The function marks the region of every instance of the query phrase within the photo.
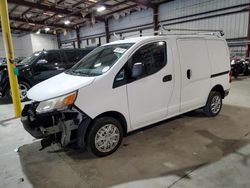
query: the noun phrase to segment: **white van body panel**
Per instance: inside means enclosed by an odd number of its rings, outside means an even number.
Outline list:
[[[213,75],[217,75],[215,74],[226,72],[224,71],[230,70],[230,63],[221,63],[224,62],[230,62],[230,56],[226,41],[221,39],[213,39],[211,40],[206,40],[207,44],[208,51],[209,57],[211,64],[211,77],[212,75],[211,81],[211,88],[219,84],[219,85],[223,86],[224,90],[229,90],[230,88],[229,78],[228,74],[225,74],[217,77],[217,76],[214,77]]]
[[[71,75],[64,73],[60,73],[62,74],[57,75],[42,82],[34,86],[29,90],[27,95],[29,99],[31,99],[37,101],[42,101],[57,97],[63,95],[64,95],[77,90],[80,88],[85,87],[92,83],[93,82],[95,78],[93,77],[86,77]]]
[[[97,77],[92,86],[93,87],[85,88],[80,88],[78,92],[78,96],[82,96],[77,98],[75,102],[75,105],[90,117],[93,119],[97,117],[99,115],[105,112],[112,112],[112,111],[121,113],[125,118],[127,122],[128,128],[129,130],[130,125],[127,98],[126,85],[119,87],[114,90],[112,88],[113,82],[110,81],[115,79],[115,75],[111,74],[106,74],[99,77]]]
[[[102,114],[108,112],[117,112],[124,116],[127,124],[127,132],[131,131],[183,113],[192,110],[205,106],[209,94],[212,88],[217,85],[221,85],[225,91],[230,88],[228,73],[230,69],[229,53],[225,40],[217,36],[201,35],[192,36],[170,35],[168,36],[154,36],[134,38],[113,42],[105,45],[125,43],[134,43],[109,70],[102,75],[94,77],[73,76],[63,73],[39,84],[33,87],[28,93],[29,98],[36,101],[40,101],[49,99],[78,90],[78,95],[75,104],[79,109],[93,119]],[[142,46],[150,42],[166,41],[167,45],[167,64],[157,72],[153,74],[118,87],[113,88],[114,79],[118,73],[126,63],[131,56]],[[172,80],[168,82],[161,81],[165,75],[172,75]],[[189,80],[187,77],[187,70],[191,69],[191,76]]]
[[[186,38],[184,39],[177,39],[177,43],[179,51],[180,56],[181,72],[181,112],[189,111],[194,108],[198,108],[204,106],[207,100],[207,95],[210,90],[210,86],[211,66],[209,60],[206,44],[205,38]],[[190,71],[190,78],[188,78],[188,71]]]

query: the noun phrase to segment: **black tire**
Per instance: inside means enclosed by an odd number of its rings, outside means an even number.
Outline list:
[[[222,97],[220,93],[216,91],[211,91],[208,97],[208,99],[206,105],[203,109],[204,114],[209,117],[213,117],[218,115],[220,113],[222,106]],[[219,106],[214,107],[214,103],[216,99],[216,103],[218,101],[217,105]]]
[[[23,87],[27,88],[27,92],[31,87],[27,82],[23,81],[19,81],[19,85],[23,86]],[[8,87],[6,92],[6,96],[9,101],[12,101],[12,97],[10,87]],[[27,96],[27,94],[24,98],[20,96],[21,100],[21,102],[24,102],[28,100]]]
[[[87,134],[87,149],[95,155],[99,157],[104,157],[111,154],[116,151],[119,147],[122,141],[123,137],[123,131],[122,127],[120,123],[117,119],[110,117],[100,117],[93,122]],[[102,131],[102,127],[103,129],[107,128],[104,126],[108,126],[110,125],[115,127],[114,130],[118,131],[115,133],[119,134],[119,138],[115,140],[119,140],[115,143],[113,147],[111,147],[109,151],[101,151],[101,150],[97,148],[97,146],[95,142],[96,137],[98,137],[97,133],[99,132],[97,131]],[[111,139],[110,141],[109,139],[109,145],[110,143]],[[106,141],[105,143],[107,143]]]
[[[250,74],[250,70],[249,72],[248,67],[244,72],[244,76],[249,76]]]

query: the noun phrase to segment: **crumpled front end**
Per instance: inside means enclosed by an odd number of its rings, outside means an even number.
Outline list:
[[[76,139],[76,135],[77,129],[80,123],[86,116],[80,112],[73,106],[64,110],[60,111],[55,110],[51,112],[45,113],[40,114],[35,111],[40,102],[33,102],[33,103],[25,105],[23,110],[21,119],[24,129],[28,132],[34,137],[39,139],[43,137],[42,146],[43,148],[50,145],[51,143],[55,142],[59,143],[63,146],[65,146]]]

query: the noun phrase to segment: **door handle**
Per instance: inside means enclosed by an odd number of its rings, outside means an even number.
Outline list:
[[[189,68],[187,71],[187,78],[190,79],[192,74],[192,72]]]
[[[167,75],[163,77],[163,82],[167,82],[172,80],[172,75]]]

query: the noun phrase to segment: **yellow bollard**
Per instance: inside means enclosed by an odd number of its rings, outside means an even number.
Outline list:
[[[15,66],[12,61],[14,58],[14,50],[12,41],[10,28],[9,21],[8,9],[7,0],[0,0],[0,8],[1,24],[3,37],[5,49],[6,59],[7,61],[8,73],[10,85],[12,96],[13,106],[14,104],[15,117],[20,117],[21,115],[21,105],[19,91],[17,76],[15,75],[14,74],[14,70]]]

